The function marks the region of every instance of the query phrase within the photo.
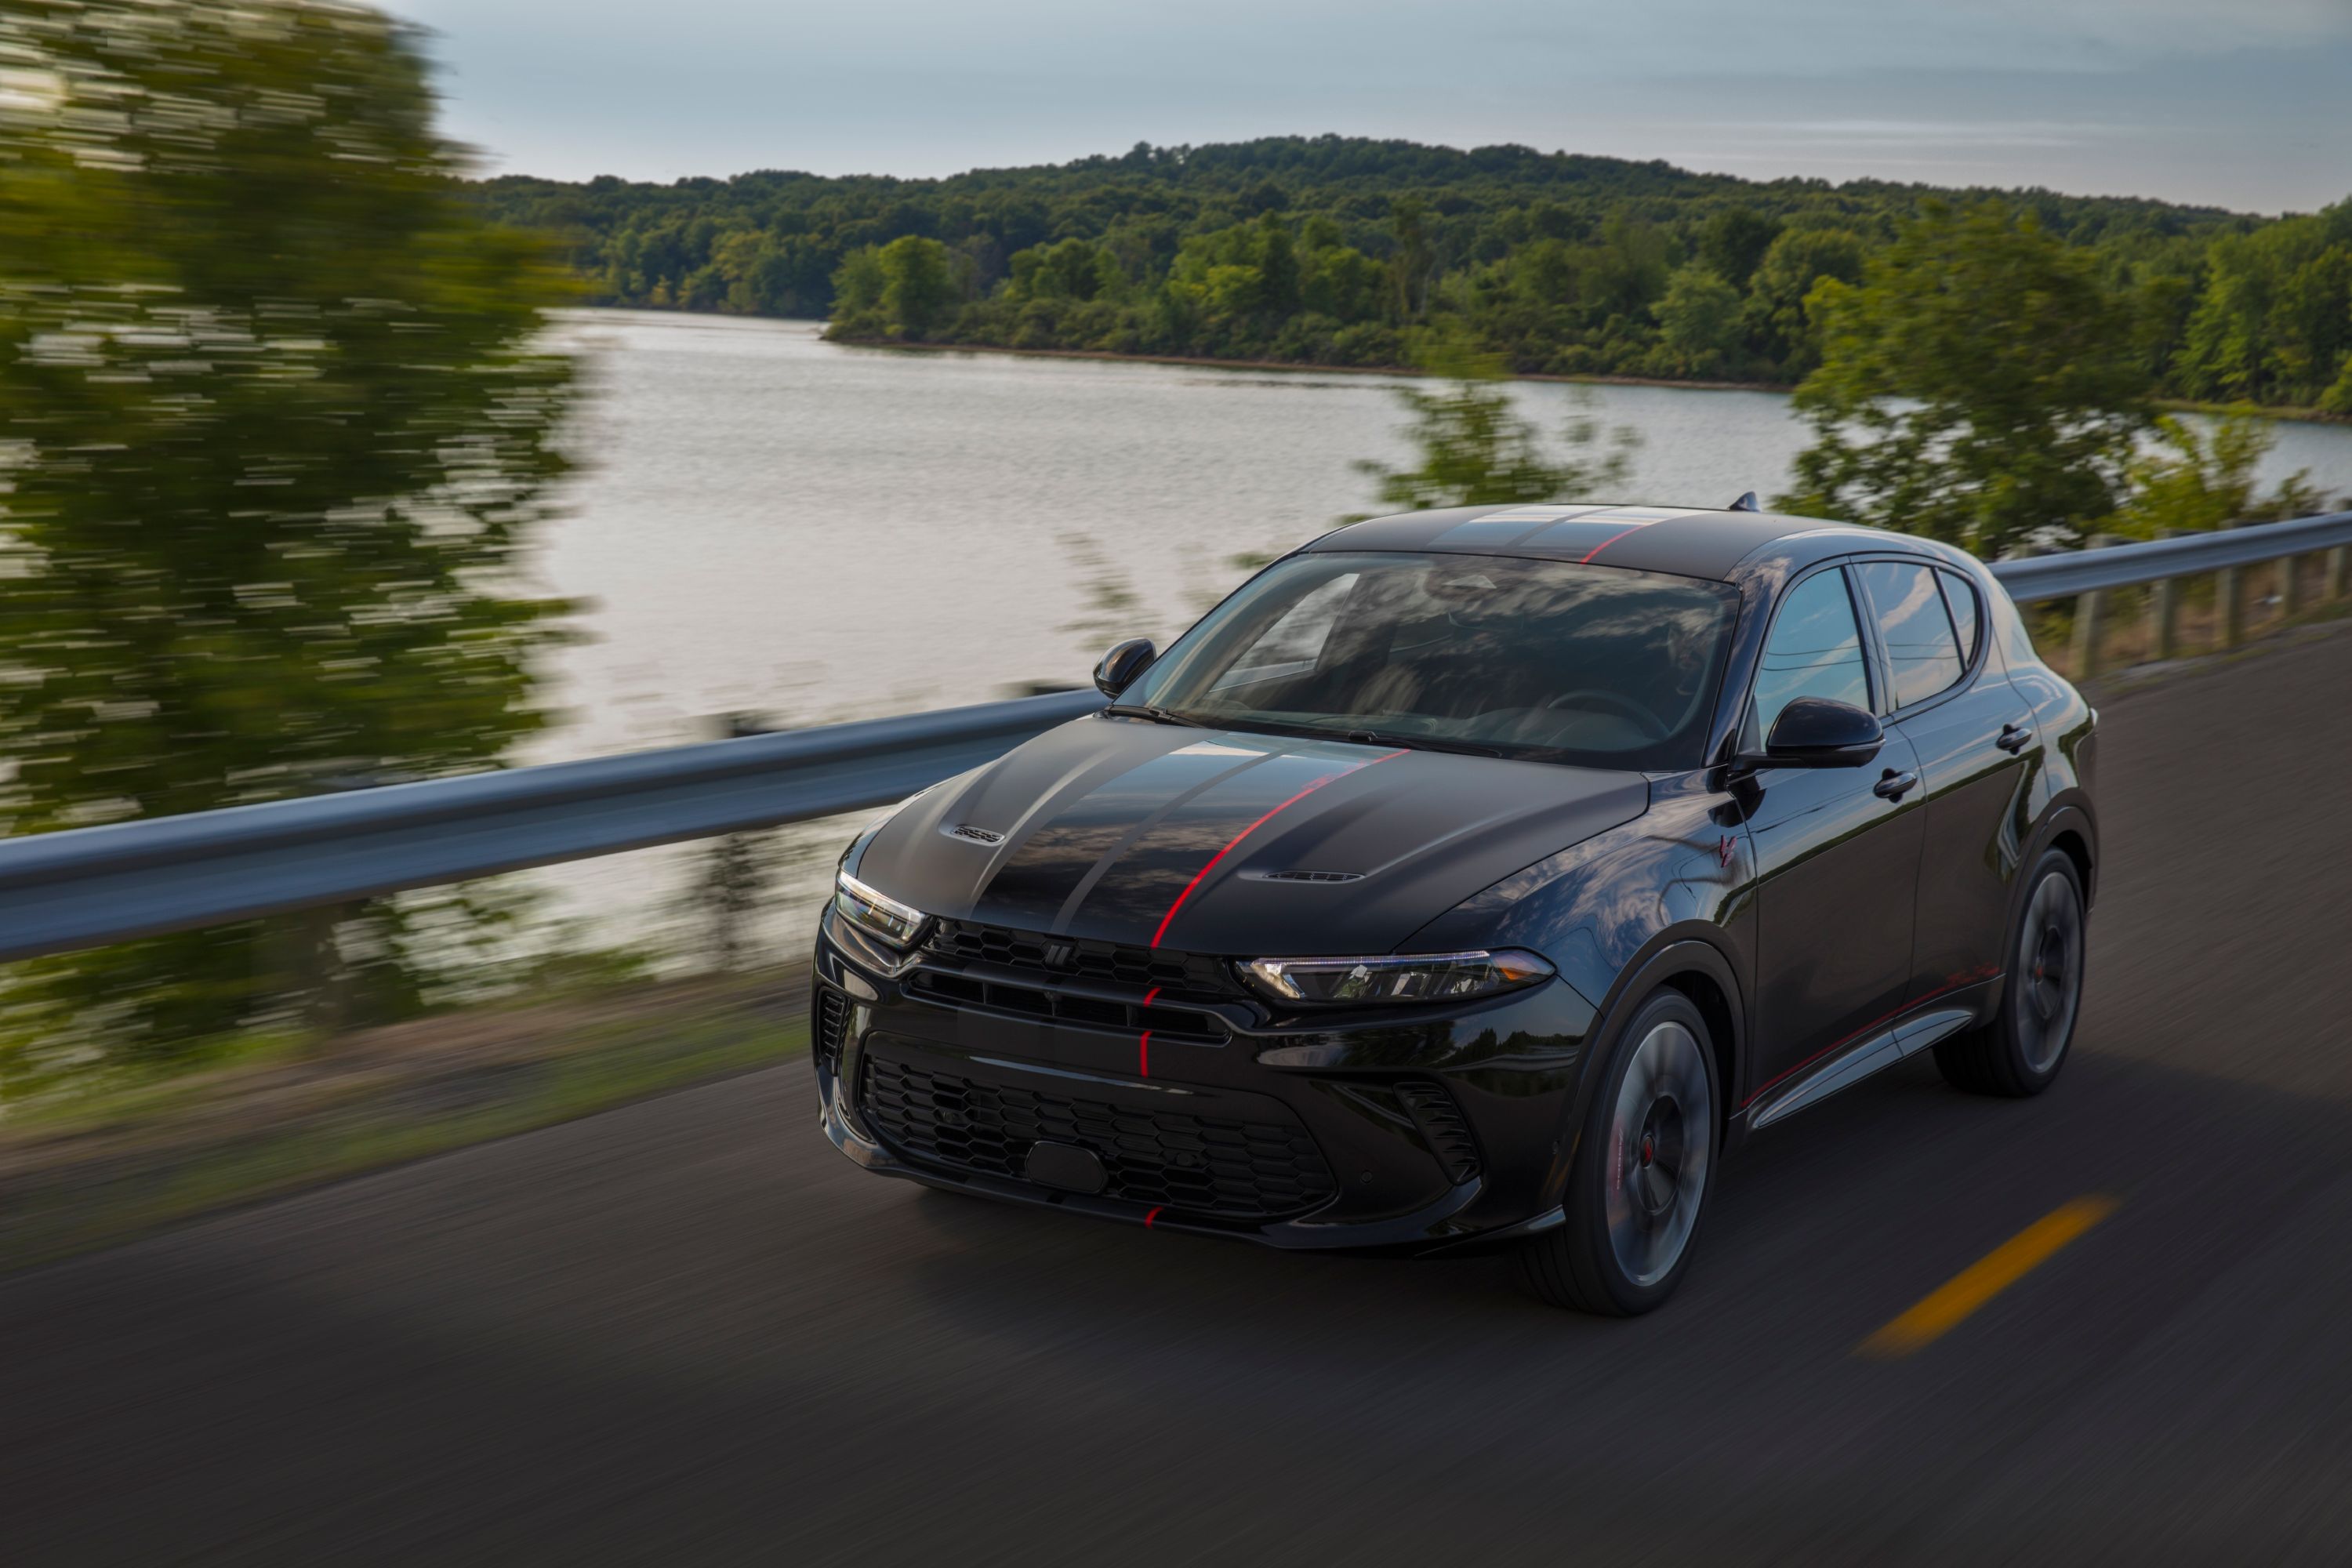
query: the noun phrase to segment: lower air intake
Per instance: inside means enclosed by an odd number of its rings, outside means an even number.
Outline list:
[[[917,1164],[1015,1181],[1024,1180],[1030,1146],[1041,1141],[1082,1147],[1098,1157],[1108,1175],[1102,1195],[1186,1215],[1231,1221],[1265,1222],[1302,1214],[1329,1200],[1338,1189],[1328,1165],[1308,1133],[1278,1102],[1267,1101],[1265,1120],[1204,1116],[1050,1092],[961,1071],[870,1041],[866,1050],[859,1104],[864,1119],[895,1152]]]
[[[848,1002],[845,995],[821,984],[814,987],[814,1025],[813,1034],[818,1062],[827,1071],[837,1071],[847,1026]]]
[[[1458,1185],[1477,1175],[1481,1167],[1477,1148],[1465,1118],[1449,1092],[1440,1083],[1410,1081],[1397,1086],[1397,1094],[1412,1116],[1423,1139],[1452,1182]]]

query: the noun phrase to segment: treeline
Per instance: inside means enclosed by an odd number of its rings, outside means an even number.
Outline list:
[[[478,187],[498,217],[559,233],[598,303],[832,319],[834,336],[1366,366],[1413,363],[1433,332],[1501,356],[1512,371],[1794,384],[1820,363],[1820,327],[1805,300],[1824,278],[1853,285],[1930,198],[1969,207],[1991,200],[2089,258],[2098,287],[2126,311],[2150,389],[2170,396],[2352,411],[2352,202],[2281,221],[2146,200],[1800,180],[1758,183],[1644,163],[1495,146],[1471,152],[1327,135],[1193,148],[1137,147],[1124,156],[929,181],[763,173],[653,186],[604,177],[582,184],[506,176]]]

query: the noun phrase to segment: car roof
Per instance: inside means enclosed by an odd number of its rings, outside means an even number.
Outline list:
[[[1370,519],[1328,533],[1304,548],[1309,551],[1376,550],[1503,555],[1585,563],[1718,580],[1729,578],[1735,567],[1780,541],[1805,538],[1811,548],[1792,548],[1788,553],[1811,557],[1853,548],[1916,549],[1916,541],[1880,530],[1771,512],[1627,504],[1543,503],[1431,510]]]

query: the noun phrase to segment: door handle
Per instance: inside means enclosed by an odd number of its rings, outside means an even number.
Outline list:
[[[1874,786],[1874,795],[1891,801],[1899,801],[1901,797],[1917,785],[1919,779],[1916,772],[1897,772],[1889,768]]]
[[[2012,723],[2005,724],[1995,743],[2000,748],[2012,754],[2021,752],[2033,737],[2032,728]]]

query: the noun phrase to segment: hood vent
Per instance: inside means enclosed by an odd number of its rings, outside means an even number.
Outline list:
[[[946,827],[941,830],[945,836],[971,843],[986,846],[997,846],[1005,840],[1003,833],[967,824]]]
[[[1248,873],[1244,874],[1255,879],[1268,881],[1308,883],[1346,883],[1362,879],[1364,873],[1315,870],[1287,870]]]

